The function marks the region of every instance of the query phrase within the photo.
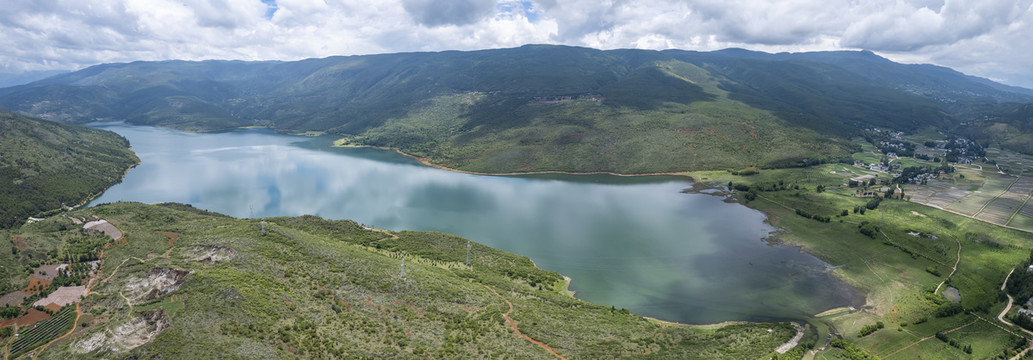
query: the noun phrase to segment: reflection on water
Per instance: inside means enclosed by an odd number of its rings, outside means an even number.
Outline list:
[[[549,175],[521,176],[477,176],[429,168],[394,153],[365,149],[329,149],[325,141],[279,135],[262,129],[213,134],[192,134],[163,129],[112,124],[97,125],[128,137],[143,162],[120,184],[111,188],[93,203],[120,201],[179,202],[238,217],[293,216],[311,214],[334,219],[351,219],[375,227],[399,230],[433,230],[461,235],[484,244],[528,256],[541,267],[573,277],[573,289],[585,300],[667,320],[695,323],[796,318],[853,302],[853,295],[827,274],[821,262],[792,248],[770,246],[760,240],[772,231],[760,212],[707,195],[679,193],[690,184],[682,178]]]

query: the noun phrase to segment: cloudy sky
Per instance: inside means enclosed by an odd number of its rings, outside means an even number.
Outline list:
[[[0,15],[0,72],[78,69],[98,63],[172,59],[199,59],[288,60],[326,56],[411,51],[464,50],[521,46],[530,43],[564,44],[606,49],[620,48],[713,50],[734,47],[773,52],[848,49],[867,49],[900,62],[937,64],[1010,84],[1033,87],[1033,0],[518,0],[10,0]]]

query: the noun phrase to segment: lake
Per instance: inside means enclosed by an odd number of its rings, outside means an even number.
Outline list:
[[[799,319],[838,306],[860,305],[863,299],[827,272],[828,265],[794,247],[772,246],[763,240],[775,229],[765,223],[763,213],[712,195],[680,193],[693,185],[686,178],[666,176],[626,177],[603,175],[561,175],[487,176],[464,174],[428,167],[393,152],[370,149],[330,148],[330,139],[288,136],[261,129],[202,134],[114,123],[92,124],[127,137],[143,163],[129,172],[123,182],[110,188],[90,205],[118,201],[179,202],[237,217],[296,216],[310,214],[332,219],[350,219],[374,227],[395,230],[432,230],[460,235],[483,244],[530,257],[539,267],[569,276],[579,299],[629,309],[633,313],[677,322],[702,324],[734,320],[757,321]]]

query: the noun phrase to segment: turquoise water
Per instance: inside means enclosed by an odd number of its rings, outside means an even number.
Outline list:
[[[763,240],[772,230],[762,213],[711,195],[680,193],[693,184],[681,177],[626,177],[593,175],[479,176],[425,167],[404,156],[381,150],[329,148],[329,140],[279,135],[267,130],[244,130],[226,133],[202,134],[110,123],[93,125],[128,137],[143,163],[129,172],[124,181],[105,192],[93,204],[118,201],[179,202],[237,217],[293,216],[311,214],[333,219],[351,219],[370,226],[396,230],[431,230],[456,234],[493,247],[528,256],[541,267],[573,278],[572,289],[584,300],[666,320],[690,323],[710,323],[732,320],[794,319],[838,306],[857,305],[861,298],[826,272],[826,265],[795,248],[769,245]]]

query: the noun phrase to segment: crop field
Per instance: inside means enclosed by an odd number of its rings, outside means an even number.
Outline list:
[[[1033,231],[1033,216],[1025,215],[1021,213],[1015,215],[1008,225],[1012,227],[1026,230]],[[1027,207],[1022,210],[1026,210],[1030,206],[1027,203]]]
[[[905,185],[903,189],[907,195],[911,197],[911,201],[939,208],[946,208],[972,192],[956,188],[953,183],[947,181],[937,180],[930,180],[927,185]]]
[[[33,329],[22,331],[17,338],[12,341],[9,345],[9,353],[15,358],[37,346],[42,345],[68,331],[71,327],[75,318],[76,311],[74,306],[65,307],[65,308],[50,318],[40,322]]]
[[[1015,152],[994,147],[986,148],[986,156],[991,159],[993,159],[1003,168],[1008,170],[1007,173],[1026,174],[1033,173],[1033,156],[1022,154]]]
[[[1016,178],[1008,176],[985,173],[985,179],[982,185],[969,193],[961,199],[951,204],[946,208],[968,215],[973,215],[977,213],[987,204],[1007,189]]]
[[[990,202],[983,210],[976,214],[976,218],[982,220],[1001,225],[1007,224],[1015,213],[1022,208],[1033,189],[1033,178],[1025,177],[1019,177],[1014,181],[1010,187],[997,198]]]

